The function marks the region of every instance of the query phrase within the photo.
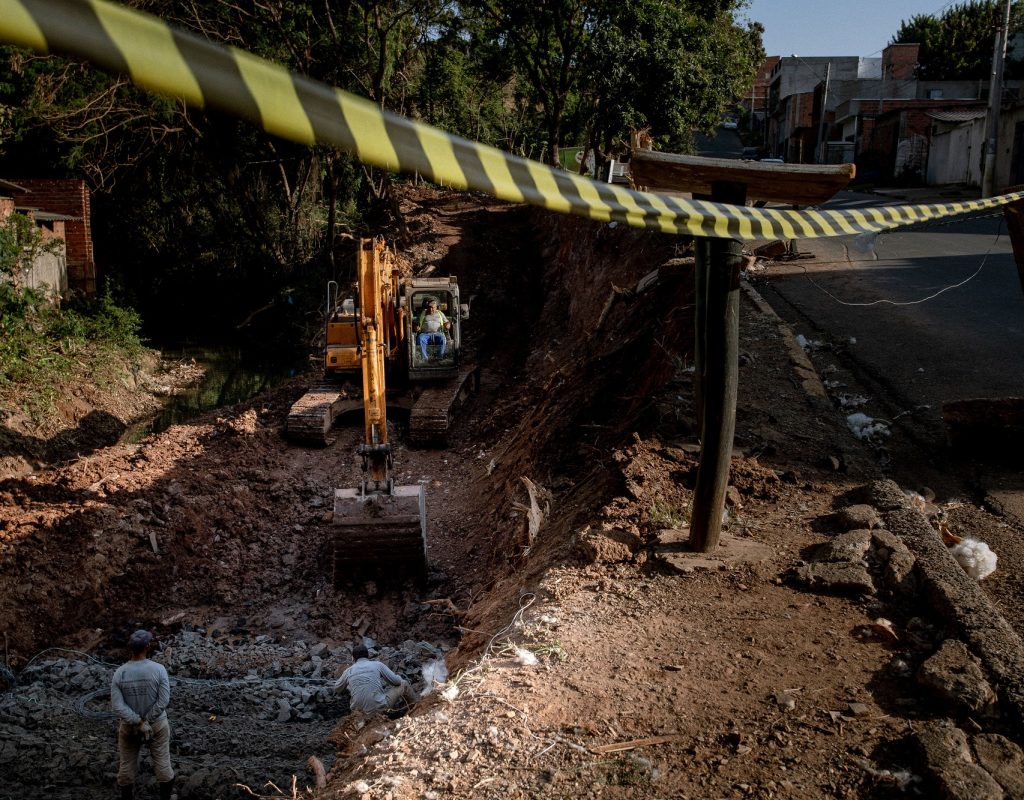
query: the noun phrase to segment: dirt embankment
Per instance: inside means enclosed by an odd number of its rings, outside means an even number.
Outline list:
[[[302,787],[308,754],[333,766],[323,797],[414,798],[469,797],[880,797],[926,784],[911,742],[914,725],[959,714],[912,677],[946,635],[916,602],[867,577],[850,593],[812,594],[795,582],[793,569],[833,535],[822,525],[847,492],[873,475],[873,462],[827,403],[808,399],[795,375],[777,322],[744,306],[740,404],[727,542],[715,561],[667,558],[663,530],[685,528],[697,464],[691,397],[691,266],[676,238],[552,216],[471,196],[420,189],[402,201],[414,239],[403,256],[414,270],[458,275],[464,297],[474,297],[466,347],[483,367],[482,392],[467,405],[445,451],[409,450],[396,426],[396,481],[427,485],[431,578],[425,589],[357,581],[343,591],[331,588],[329,502],[334,488],[358,482],[357,430],[341,430],[337,443],[320,451],[290,447],[281,436],[284,417],[303,381],[132,445],[102,449],[68,466],[0,483],[0,622],[14,666],[56,641],[113,660],[125,632],[138,622],[152,626],[176,648],[172,665],[203,686],[179,684],[175,758],[181,797],[234,797],[230,770],[241,761],[237,745],[214,733],[211,715],[230,727],[234,740],[266,727],[260,716],[282,726],[279,751],[261,735],[270,777],[292,769]],[[445,653],[451,680],[402,719],[356,727],[347,715],[327,740],[321,723],[343,706],[262,684],[254,707],[251,693],[215,700],[222,680],[249,667],[255,681],[313,675],[326,681],[344,666],[348,644],[364,639],[421,689],[427,657]],[[0,723],[30,734],[39,748],[64,749],[71,722],[0,710]],[[105,757],[113,758],[110,725],[97,720],[89,730]],[[75,797],[74,775],[46,777],[53,797]],[[894,638],[871,627],[880,616],[891,620]],[[100,792],[105,776],[93,771],[87,789]],[[61,664],[36,677],[70,672]]]

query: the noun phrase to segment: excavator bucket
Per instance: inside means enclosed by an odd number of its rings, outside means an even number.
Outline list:
[[[422,580],[427,576],[425,491],[422,485],[409,486],[394,486],[390,492],[366,492],[361,488],[340,488],[335,490],[333,522],[335,527],[333,557],[334,584],[338,586],[369,574],[381,577],[412,577]]]

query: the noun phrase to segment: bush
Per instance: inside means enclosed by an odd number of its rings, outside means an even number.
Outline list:
[[[101,380],[120,355],[130,360],[137,357],[145,350],[139,336],[141,321],[135,310],[118,306],[109,294],[93,301],[73,297],[62,310],[31,289],[20,289],[0,280],[0,387],[9,396],[21,397],[32,417],[38,420],[46,415],[58,393],[57,388],[68,376],[77,371],[93,380]]]

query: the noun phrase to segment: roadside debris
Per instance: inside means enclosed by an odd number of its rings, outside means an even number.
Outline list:
[[[890,437],[891,433],[888,421],[873,418],[861,412],[856,412],[847,416],[847,425],[857,439],[870,442]]]
[[[997,562],[997,556],[986,543],[972,538],[965,538],[951,548],[951,553],[968,575],[978,581],[982,580],[995,571]]]

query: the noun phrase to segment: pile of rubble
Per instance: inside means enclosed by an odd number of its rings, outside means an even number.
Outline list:
[[[348,693],[335,694],[332,683],[351,662],[350,648],[298,642],[281,645],[266,635],[235,643],[220,641],[202,628],[186,628],[166,639],[155,659],[166,666],[171,677],[172,700],[168,710],[173,732],[172,751],[178,797],[198,800],[225,796],[238,783],[259,791],[269,783],[288,788],[296,775],[299,787],[314,782],[307,772],[308,758],[315,755],[328,770],[334,762],[334,747],[326,738],[348,711]],[[109,686],[116,665],[71,651],[46,651],[29,662],[0,696],[0,770],[5,776],[3,789],[15,796],[32,796],[42,789],[54,800],[99,796],[112,790],[116,775],[116,720],[109,707]],[[420,689],[423,666],[444,656],[442,650],[431,643],[408,640],[393,648],[366,639],[370,652]],[[140,782],[145,787],[153,780],[151,767],[144,765]]]

